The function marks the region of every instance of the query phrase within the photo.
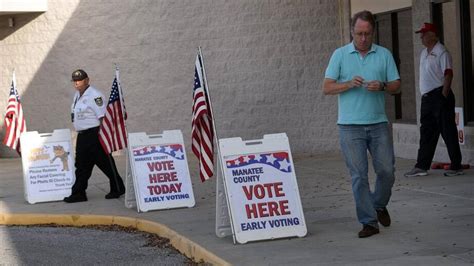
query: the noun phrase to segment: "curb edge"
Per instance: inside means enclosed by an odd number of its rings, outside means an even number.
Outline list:
[[[91,225],[117,225],[134,228],[140,231],[156,234],[161,237],[168,238],[172,246],[188,257],[193,259],[197,262],[202,261],[216,265],[232,265],[198,244],[179,234],[175,231],[164,225],[156,222],[135,218],[120,216],[94,215],[70,214],[46,214],[30,213],[24,214],[0,213],[0,225],[24,225],[45,224],[52,223],[62,225],[76,226]]]

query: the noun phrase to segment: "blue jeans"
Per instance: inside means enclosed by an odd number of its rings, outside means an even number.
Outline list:
[[[368,125],[339,125],[340,141],[346,164],[352,179],[352,183],[353,195],[355,200],[357,216],[360,223],[364,225],[370,225],[378,228],[376,209],[383,208],[387,205],[391,196],[391,190],[395,179],[394,174],[395,170],[394,165],[395,162],[392,141],[390,137],[388,123],[380,123]],[[375,190],[371,193],[368,178],[368,161],[367,150],[371,154],[374,170],[376,174]]]

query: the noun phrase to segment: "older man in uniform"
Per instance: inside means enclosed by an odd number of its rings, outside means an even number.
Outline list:
[[[63,200],[68,203],[87,201],[86,191],[88,184],[88,179],[90,178],[94,165],[97,165],[109,179],[110,185],[110,192],[104,198],[109,199],[118,198],[125,193],[125,189],[123,181],[118,172],[113,158],[110,154],[106,154],[99,141],[98,133],[100,128],[100,124],[105,114],[106,107],[103,94],[95,88],[89,85],[89,79],[87,74],[84,70],[80,69],[72,72],[72,80],[76,90],[71,109],[71,118],[77,134],[75,172],[76,180],[72,188],[72,194]]]

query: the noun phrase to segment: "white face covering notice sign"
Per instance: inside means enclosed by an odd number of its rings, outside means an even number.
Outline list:
[[[56,130],[52,133],[39,134],[38,132],[26,132],[21,135],[22,151],[22,159],[25,189],[25,197],[28,202],[32,203],[63,200],[63,198],[70,195],[72,186],[75,180],[74,171],[73,149],[71,143],[70,131],[67,129]]]

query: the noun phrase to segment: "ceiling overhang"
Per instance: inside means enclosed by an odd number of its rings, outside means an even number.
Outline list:
[[[26,13],[47,12],[47,0],[0,0],[0,15],[8,15]]]

